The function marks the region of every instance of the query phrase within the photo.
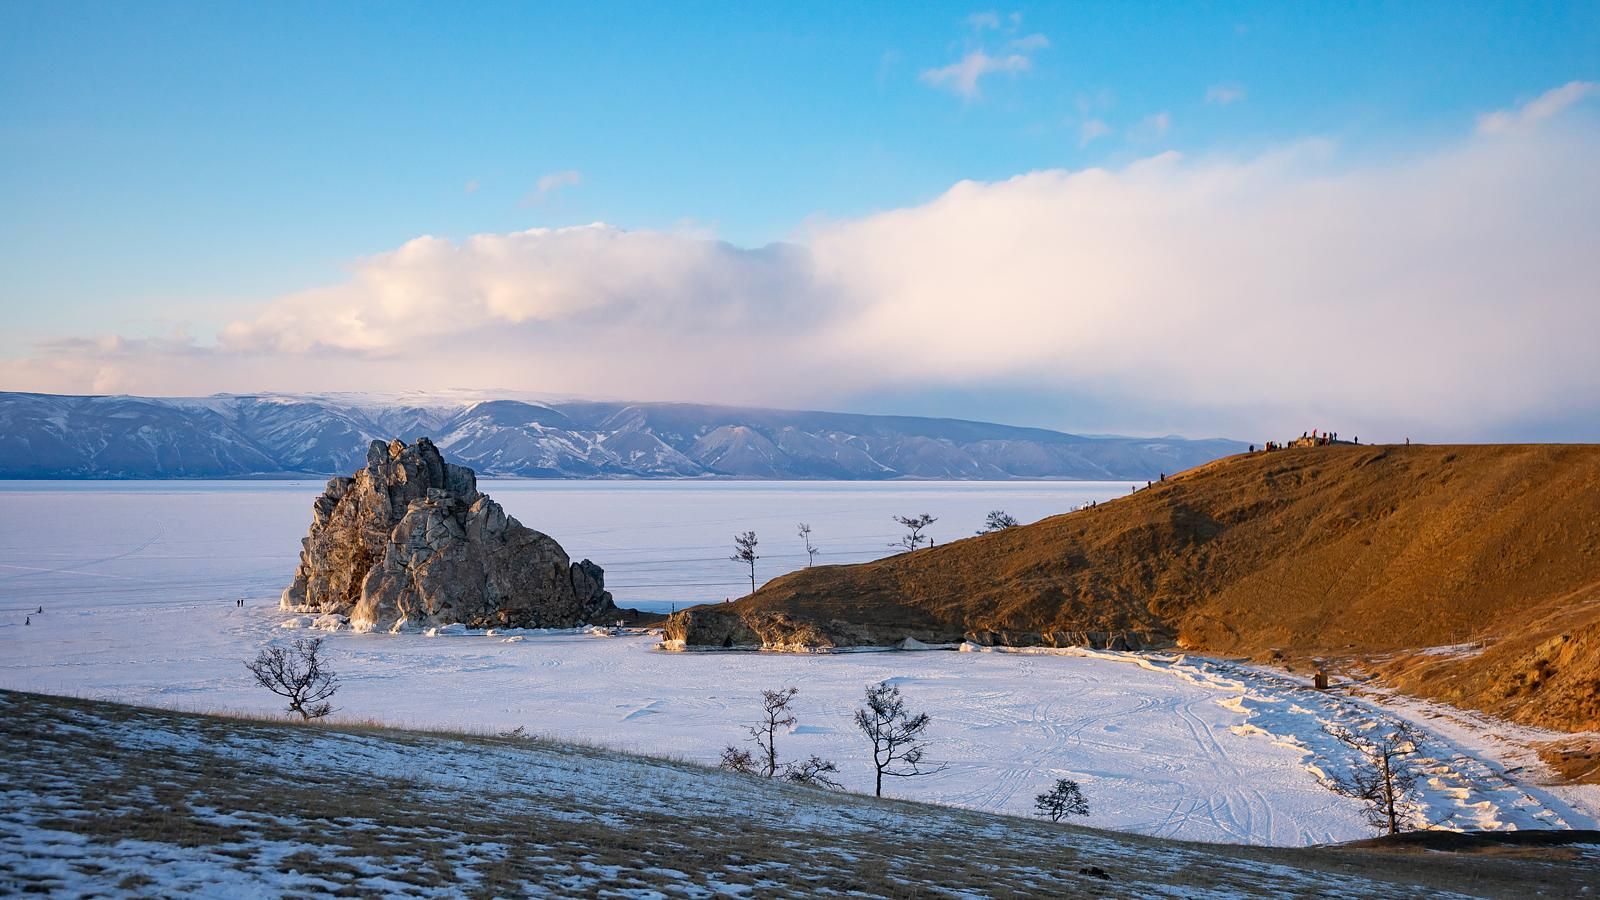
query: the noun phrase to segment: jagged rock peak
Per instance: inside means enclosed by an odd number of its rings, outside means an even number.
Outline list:
[[[429,437],[409,446],[400,440],[370,443],[366,466],[349,477],[333,477],[313,505],[313,519],[292,584],[283,592],[281,607],[288,611],[344,614],[356,630],[398,630],[460,623],[472,627],[569,627],[598,620],[614,609],[601,568],[587,559],[574,565],[555,539],[521,524],[478,488],[474,470],[446,462]]]

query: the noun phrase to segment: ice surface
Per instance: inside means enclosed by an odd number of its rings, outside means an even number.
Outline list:
[[[1028,813],[1035,795],[1061,776],[1081,782],[1095,811],[1088,824],[1187,839],[1296,845],[1366,836],[1357,805],[1328,791],[1316,774],[1342,764],[1320,726],[1380,722],[1382,699],[1322,695],[1274,673],[1152,654],[890,652],[829,655],[661,652],[652,637],[576,629],[392,635],[352,633],[335,620],[280,612],[275,598],[290,575],[319,483],[0,484],[8,514],[0,531],[0,687],[92,696],[186,709],[273,711],[277,700],[254,686],[242,663],[261,647],[318,630],[345,685],[335,699],[343,715],[397,724],[527,731],[710,762],[753,721],[762,689],[796,685],[798,728],[779,739],[784,756],[836,759],[847,788],[871,789],[864,745],[850,720],[866,684],[892,678],[913,708],[933,714],[929,758],[945,766],[937,775],[889,784],[898,795],[996,811]],[[890,512],[943,515],[941,539],[969,533],[989,509],[1003,508],[1026,520],[1126,491],[1116,485],[1045,484],[497,483],[485,484],[515,516],[560,538],[574,556],[599,561],[623,604],[638,598],[681,603],[736,592],[740,574],[721,546],[737,530],[757,528],[773,574],[805,562],[792,522],[809,521],[831,562],[877,555],[895,534]],[[1446,734],[1426,802],[1477,827],[1594,827],[1593,791],[1554,794],[1518,780],[1495,760],[1506,751],[1458,730]]]

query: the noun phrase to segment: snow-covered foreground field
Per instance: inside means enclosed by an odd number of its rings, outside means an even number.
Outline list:
[[[917,652],[804,655],[663,653],[648,636],[546,635],[431,637],[328,634],[331,660],[345,680],[337,701],[343,715],[393,724],[527,731],[709,762],[754,719],[761,689],[794,685],[798,726],[779,743],[786,756],[818,755],[837,761],[846,787],[869,789],[866,746],[849,721],[866,684],[891,678],[915,709],[932,713],[930,759],[945,766],[934,776],[890,782],[893,794],[991,811],[1028,813],[1034,795],[1060,776],[1078,779],[1092,800],[1092,825],[1195,840],[1299,845],[1367,836],[1357,805],[1329,791],[1317,776],[1350,763],[1320,731],[1325,723],[1367,726],[1385,715],[1365,702],[1318,693],[1270,673],[1178,658],[1046,653]],[[305,633],[285,628],[274,596],[287,576],[315,486],[272,484],[154,492],[113,485],[110,490],[6,491],[7,515],[0,547],[0,687],[97,697],[185,709],[272,711],[275,699],[253,686],[241,664],[263,645]],[[630,542],[635,559],[678,559],[678,578],[719,565],[674,555],[732,529],[809,515],[819,533],[868,533],[878,508],[983,511],[1002,506],[1025,518],[1074,504],[1076,485],[959,487],[944,495],[939,485],[847,486],[685,485],[719,495],[673,506],[666,485],[601,486],[598,499],[570,485],[554,492],[489,486],[513,512],[607,566],[600,542]],[[1435,743],[1425,814],[1460,828],[1595,827],[1594,791],[1548,790],[1513,778],[1494,759],[1510,752],[1457,727]],[[630,487],[651,496],[629,505]]]
[[[168,713],[95,702],[0,691],[0,893],[75,896],[475,896],[756,897],[1059,896],[1347,898],[1587,896],[1600,850],[1592,834],[1514,858],[1182,843],[938,806],[905,804],[586,748],[508,738],[445,736],[365,728],[317,728]]]

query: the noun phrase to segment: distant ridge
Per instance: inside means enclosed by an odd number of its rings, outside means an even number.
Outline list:
[[[1147,480],[1239,451],[1242,443],[1219,439],[1088,437],[1041,429],[950,419],[765,409],[680,403],[641,403],[497,398],[454,392],[439,394],[270,394],[172,398],[58,395],[0,392],[0,478],[215,478],[338,474],[360,465],[370,440],[431,438],[447,454],[486,475],[556,478],[935,479],[968,480],[1044,479]]]

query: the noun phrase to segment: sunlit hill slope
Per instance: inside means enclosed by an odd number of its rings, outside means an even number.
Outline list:
[[[983,643],[1185,647],[1212,653],[1296,659],[1317,655],[1378,665],[1405,690],[1569,730],[1600,727],[1600,445],[1370,446],[1336,445],[1233,456],[1195,468],[1124,498],[1020,527],[856,566],[821,566],[775,579],[748,598],[684,611],[669,623],[669,637],[693,646],[832,646],[973,640]],[[1407,651],[1475,643],[1458,651],[1411,655]]]

